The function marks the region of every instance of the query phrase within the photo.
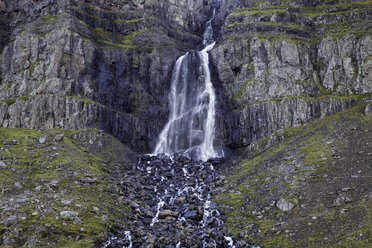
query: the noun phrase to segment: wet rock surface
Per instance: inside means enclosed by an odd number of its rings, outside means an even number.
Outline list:
[[[223,214],[218,210],[218,206],[210,200],[211,196],[225,180],[218,173],[212,163],[218,166],[218,160],[213,160],[206,162],[196,161],[179,154],[170,157],[163,155],[151,156],[145,155],[139,156],[139,160],[135,170],[141,175],[143,184],[139,185],[135,198],[131,205],[135,212],[134,221],[126,226],[126,230],[113,230],[113,235],[109,239],[102,243],[101,247],[147,247],[256,247],[247,241],[239,241],[235,238],[231,238],[225,227]]]

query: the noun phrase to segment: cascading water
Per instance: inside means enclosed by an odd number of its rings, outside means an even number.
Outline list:
[[[218,157],[222,156],[214,149],[215,125],[216,97],[211,79],[211,75],[209,65],[209,58],[208,53],[214,46],[212,22],[215,16],[216,7],[214,8],[212,17],[207,23],[203,38],[203,42],[204,48],[200,51],[196,52],[199,60],[200,68],[200,73],[194,69],[195,53],[191,52],[187,53],[179,58],[176,62],[172,75],[171,90],[169,95],[170,111],[170,115],[167,123],[159,136],[159,140],[154,152],[156,154],[164,153],[169,155],[175,152],[181,151],[191,156],[191,157],[205,161],[213,157]]]
[[[244,241],[236,241],[231,237],[227,233],[216,204],[211,201],[211,196],[216,188],[223,184],[223,178],[217,175],[213,166],[221,162],[215,157],[221,157],[214,147],[215,125],[216,97],[211,79],[208,53],[214,46],[212,23],[216,10],[214,7],[212,17],[207,23],[203,38],[204,48],[200,51],[187,53],[179,58],[175,64],[172,76],[171,89],[169,96],[170,106],[170,115],[167,123],[159,136],[159,141],[156,147],[154,156],[146,155],[139,156],[139,160],[135,168],[137,174],[145,180],[146,192],[142,197],[138,196],[142,205],[136,204],[137,217],[128,231],[118,231],[104,242],[101,247],[123,247],[127,248],[138,247],[161,247],[174,248],[197,247],[232,248],[241,247],[260,248]],[[216,1],[215,7],[220,3]]]

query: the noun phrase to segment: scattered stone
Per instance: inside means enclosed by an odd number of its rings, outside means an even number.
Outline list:
[[[87,183],[92,184],[96,183],[98,180],[97,178],[91,175],[84,175],[79,181],[83,183]]]
[[[131,207],[135,209],[140,207],[136,202],[132,201],[131,200],[130,205]]]
[[[75,217],[73,222],[75,225],[78,224],[82,224],[83,223],[81,219],[79,217]]]
[[[2,161],[0,161],[0,169],[6,169],[7,167],[7,165]]]
[[[58,134],[60,135],[56,135],[53,140],[57,142],[59,142],[63,140],[64,136],[64,134]]]
[[[69,200],[62,199],[61,202],[63,205],[71,205],[72,202]]]
[[[39,139],[39,143],[44,144],[47,138],[46,136],[44,137],[40,137]]]
[[[22,183],[18,182],[15,182],[14,185],[16,188],[21,189],[23,187]]]
[[[277,202],[277,206],[280,210],[284,211],[288,211],[291,210],[294,206],[294,204],[290,202],[289,202],[283,198],[282,198]]]
[[[7,218],[2,221],[0,221],[0,225],[1,224],[6,227],[10,227],[16,225],[18,222],[18,218],[16,216],[12,216],[8,218]]]
[[[78,212],[70,211],[62,211],[61,213],[60,211],[60,216],[63,218],[74,218],[79,216],[79,213]]]
[[[349,197],[345,196],[340,196],[337,198],[336,199],[333,204],[334,207],[340,206],[344,203],[352,203],[352,201]]]
[[[341,191],[343,192],[347,192],[351,190],[351,188],[349,187],[344,187],[346,188],[342,188]]]
[[[174,202],[177,204],[182,204],[186,201],[186,197],[183,196],[181,197],[176,198]]]
[[[169,216],[172,217],[177,217],[178,215],[178,213],[170,210],[163,210],[159,212],[159,219],[163,219]]]
[[[109,219],[107,215],[103,215],[101,218],[101,222],[106,223],[110,222],[109,221]]]
[[[53,179],[49,184],[49,186],[54,187],[52,188],[57,188],[58,183],[59,185],[59,180],[55,179]]]
[[[370,103],[366,105],[365,110],[365,115],[370,116],[372,116],[372,104]]]

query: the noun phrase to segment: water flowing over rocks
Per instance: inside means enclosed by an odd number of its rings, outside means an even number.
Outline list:
[[[139,189],[136,196],[133,200],[132,205],[136,212],[133,223],[126,223],[126,230],[113,230],[113,235],[109,239],[102,243],[102,247],[203,247],[258,247],[243,241],[239,241],[235,238],[230,237],[224,225],[224,214],[219,211],[217,205],[211,201],[211,196],[224,182],[223,177],[219,176],[215,167],[220,163],[220,159],[212,159],[206,162],[193,160],[181,154],[170,156],[160,154],[156,156],[140,155],[136,170],[144,180],[143,185],[138,185]]]
[[[215,143],[215,131],[216,99],[215,90],[212,82],[208,52],[212,50],[215,45],[214,34],[212,24],[216,15],[216,10],[220,7],[218,0],[213,3],[213,14],[206,24],[205,30],[203,34],[203,49],[197,52],[198,63],[194,64],[194,53],[187,53],[177,60],[173,71],[171,87],[169,96],[170,114],[168,121],[160,135],[154,153],[157,154],[161,153],[170,154],[181,151],[196,159],[206,160],[213,157],[224,156],[216,151],[214,147]]]

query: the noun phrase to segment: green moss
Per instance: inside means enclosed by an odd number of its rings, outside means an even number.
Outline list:
[[[372,62],[372,55],[368,55],[363,61],[364,65],[365,64]]]
[[[331,157],[331,150],[329,145],[324,145],[324,141],[322,136],[318,135],[319,136],[314,136],[309,139],[307,139],[301,148],[305,155],[304,160],[304,164],[307,165],[318,165],[322,164]]]
[[[85,22],[84,21],[77,18],[74,18],[77,22],[87,28],[89,28],[89,25]]]
[[[240,12],[235,12],[229,15],[232,16],[239,16],[256,15],[268,15],[277,14],[282,14],[286,13],[286,10],[283,8],[279,8],[275,9],[264,9],[260,10],[254,9],[256,10],[248,9],[240,9]]]
[[[235,93],[234,98],[241,99],[244,92],[245,92],[246,88],[249,83],[254,81],[254,78],[251,78],[251,79],[244,81],[241,86],[238,92]]]
[[[153,17],[143,17],[145,18],[133,19],[125,20],[119,19],[115,20],[115,22],[120,24],[121,23],[136,23],[142,21],[157,20]]]
[[[13,104],[18,100],[25,101],[29,100],[31,98],[36,97],[32,95],[28,95],[26,96],[22,96],[15,98],[3,100],[0,100],[0,102],[6,102],[9,106]]]
[[[36,68],[36,67],[40,65],[40,62],[45,61],[45,59],[37,59],[33,62],[30,62],[31,66],[30,64],[29,71],[30,78],[32,76]]]
[[[330,247],[353,247],[353,244],[357,244],[361,247],[367,247],[372,233],[371,227],[371,212],[365,202],[349,206],[348,211],[355,211],[362,216],[366,216],[363,220],[353,221],[356,226],[350,227],[350,218],[355,218],[354,213],[347,217],[332,207],[316,204],[308,206],[304,209],[296,207],[291,211],[283,212],[274,207],[267,209],[270,203],[275,199],[283,198],[297,206],[304,201],[302,184],[307,184],[305,191],[312,186],[313,180],[317,181],[325,175],[325,168],[333,167],[332,158],[332,150],[335,145],[336,139],[344,126],[340,124],[346,121],[355,121],[362,124],[366,127],[370,126],[372,119],[361,115],[366,105],[361,101],[358,105],[345,111],[322,119],[318,119],[309,124],[298,127],[291,127],[262,141],[255,142],[251,147],[257,147],[253,156],[248,154],[247,159],[234,166],[230,165],[227,180],[226,192],[216,195],[216,201],[223,206],[227,217],[226,223],[229,231],[236,235],[243,235],[247,240],[252,240],[264,247],[329,247],[323,244],[339,244]],[[301,232],[301,224],[307,229],[310,216],[317,216],[318,220],[312,225],[306,233]],[[279,228],[275,225],[283,221],[290,223],[297,223],[296,227],[285,224]],[[279,174],[283,173],[283,168],[289,176],[281,181]],[[260,217],[249,213],[253,211],[260,212]],[[337,222],[337,234],[333,233],[335,226]],[[298,234],[302,237],[290,235],[291,233]],[[255,227],[252,231],[246,228]],[[345,234],[344,230],[351,230]],[[267,149],[269,143],[271,147]],[[326,171],[329,176],[330,171]],[[266,211],[262,211],[265,206]]]
[[[254,25],[259,25],[275,27],[282,27],[290,29],[302,30],[306,30],[308,28],[303,26],[302,26],[292,23],[271,22],[258,21],[260,22],[243,22],[230,24],[225,27],[227,29],[233,28],[241,26]]]
[[[278,98],[273,98],[266,100],[258,101],[249,103],[248,105],[252,105],[261,104],[267,102],[277,102],[293,100],[301,99],[305,101],[310,101],[308,102],[324,100],[328,98],[331,99],[336,99],[346,101],[351,101],[356,100],[354,101],[359,101],[368,97],[371,94],[364,94],[344,95],[337,95],[323,94],[325,95],[314,96],[316,97],[311,97],[306,95],[296,96],[289,96]]]
[[[262,242],[263,247],[271,248],[274,247],[278,247],[293,248],[298,247],[298,246],[290,242],[290,240],[283,234],[276,236],[267,239]]]
[[[351,1],[353,2],[328,5],[318,5],[315,7],[305,7],[297,5],[286,5],[283,1],[283,5],[277,6],[250,7],[250,8],[237,9],[237,12],[232,13],[231,16],[258,15],[264,15],[283,14],[287,13],[287,8],[295,8],[299,9],[300,13],[291,13],[297,15],[304,15],[308,16],[317,17],[323,15],[332,15],[347,14],[351,12],[364,11],[371,7],[372,1],[355,1],[357,2]],[[338,9],[342,9],[342,11],[337,11]],[[352,9],[346,11],[343,9]],[[256,4],[260,2],[260,1],[257,1]],[[261,1],[262,2],[266,1]]]
[[[112,185],[108,179],[104,180],[108,175],[106,170],[112,170],[112,164],[102,161],[111,161],[118,156],[123,156],[112,152],[122,146],[114,137],[103,140],[105,147],[99,148],[93,145],[89,146],[80,140],[79,136],[85,133],[90,137],[98,131],[94,130],[77,131],[55,130],[41,131],[29,129],[20,129],[0,128],[0,144],[9,144],[2,154],[2,160],[12,164],[11,169],[3,169],[0,175],[0,181],[10,185],[17,181],[21,181],[26,188],[33,191],[33,197],[39,201],[30,200],[19,206],[16,211],[27,217],[19,222],[22,227],[20,235],[28,237],[37,229],[42,232],[41,244],[50,244],[50,247],[93,247],[95,241],[102,238],[109,231],[109,226],[121,223],[124,214],[130,214],[131,208],[112,195]],[[63,199],[73,199],[73,204],[67,206],[61,204],[59,200],[52,197],[45,187],[51,179],[59,179],[58,190],[63,192]],[[59,212],[67,208],[71,211],[78,211],[81,222],[75,223],[71,220],[60,219]],[[76,182],[85,174],[92,175],[98,179],[95,184],[82,185]],[[32,216],[32,212],[38,209],[40,204],[48,206],[48,215]],[[63,141],[53,143],[54,149],[50,143],[56,134],[64,134]],[[109,223],[103,223],[100,219],[103,214],[109,217]],[[39,142],[39,137],[47,137],[45,145]],[[40,192],[32,190],[39,185],[43,186]],[[92,212],[94,206],[99,207],[99,214]],[[78,174],[73,176],[72,172]]]
[[[118,47],[126,49],[136,49],[141,48],[146,49],[146,47],[145,46],[139,47],[138,45],[134,44],[133,40],[137,35],[150,33],[153,31],[150,29],[141,29],[133,32],[125,36],[120,34],[114,34],[111,32],[104,31],[102,28],[95,28],[94,30],[96,34],[100,37],[98,40],[99,43],[110,46]],[[151,45],[149,48],[152,49]]]
[[[48,24],[55,25],[57,21],[57,18],[59,17],[55,16],[43,16],[43,24]]]
[[[5,87],[7,88],[5,89],[11,89],[11,88],[13,84],[13,82],[11,81],[9,81],[7,82]]]

